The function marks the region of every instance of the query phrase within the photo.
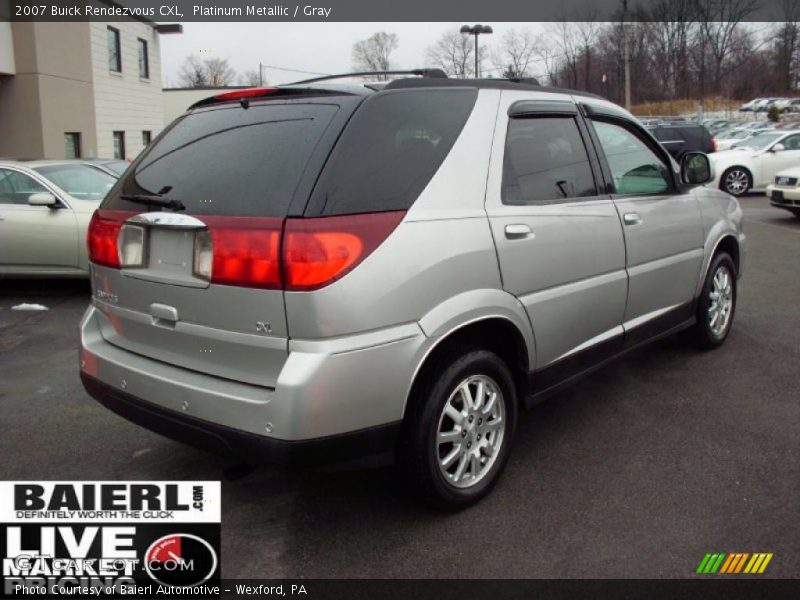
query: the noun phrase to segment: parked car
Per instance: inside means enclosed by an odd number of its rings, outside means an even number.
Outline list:
[[[753,112],[766,112],[770,105],[778,98],[765,98],[760,100],[753,105]]]
[[[716,187],[738,197],[752,191],[764,191],[778,172],[790,167],[800,165],[800,130],[776,130],[764,132],[746,139],[735,149],[715,153],[709,157],[714,166],[716,175],[710,186]]]
[[[799,166],[783,170],[777,173],[774,178],[773,182],[768,185],[766,189],[766,194],[770,199],[771,205],[791,212],[796,217],[800,218],[800,164]]]
[[[766,98],[756,98],[742,105],[739,109],[739,111],[744,112],[755,112],[755,107],[760,104],[769,100]]]
[[[686,152],[696,152],[713,153],[715,149],[713,138],[705,126],[694,124],[684,124],[653,127],[649,130],[657,140],[663,145],[674,158],[679,161]]]
[[[732,148],[734,145],[745,142],[749,138],[753,136],[766,131],[770,131],[771,130],[766,128],[764,129],[757,129],[753,130],[749,129],[740,129],[732,131],[723,138],[715,137],[715,143],[717,151],[727,150]]]
[[[37,161],[0,161],[0,276],[88,277],[86,241],[86,232],[92,214],[117,178],[99,170],[76,161],[41,160]]]
[[[104,172],[117,178],[121,176],[130,164],[128,161],[119,159],[110,159],[95,158],[91,159],[82,159],[83,163],[91,167],[102,170]]]
[[[792,103],[797,99],[791,98],[778,98],[769,104],[768,108],[771,106],[776,106],[781,113],[787,113],[791,111]]]
[[[350,459],[381,453],[395,456],[406,485],[446,507],[459,508],[483,497],[497,481],[511,449],[518,412],[582,373],[644,342],[683,329],[703,348],[722,345],[731,327],[744,254],[741,209],[729,194],[695,188],[711,178],[707,156],[687,152],[680,167],[630,113],[596,96],[504,80],[454,80],[424,77],[369,87],[328,82],[230,92],[196,103],[135,160],[95,213],[88,236],[92,265],[93,300],[81,323],[81,377],[88,392],[107,407],[150,429],[250,463],[263,461],[287,465]]]

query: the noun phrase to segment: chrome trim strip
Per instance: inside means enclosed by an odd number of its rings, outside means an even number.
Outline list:
[[[625,322],[622,326],[625,331],[627,331],[639,326],[664,314],[682,305],[680,303],[655,310]]]
[[[600,343],[606,341],[624,333],[624,330],[621,324],[584,342],[561,355],[546,365],[547,366]]]
[[[153,226],[183,229],[199,229],[206,228],[206,224],[192,216],[183,214],[166,212],[151,212],[136,215],[128,219],[126,223],[136,223]]]

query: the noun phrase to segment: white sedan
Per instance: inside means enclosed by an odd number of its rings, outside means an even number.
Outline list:
[[[0,276],[88,277],[86,232],[92,215],[107,192],[117,182],[115,177],[99,169],[74,161],[0,161]]]
[[[779,171],[800,165],[800,130],[765,131],[738,143],[736,148],[711,154],[709,158],[714,167],[715,179],[707,185],[711,187],[716,187],[735,196],[740,196],[750,191],[758,191],[763,192]]]
[[[771,205],[792,212],[796,217],[800,218],[800,166],[784,170],[777,173],[773,181],[767,187],[766,194],[770,199]]]

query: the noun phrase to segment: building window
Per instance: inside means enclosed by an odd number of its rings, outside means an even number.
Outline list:
[[[152,135],[151,131],[144,130],[143,132],[142,130],[142,143],[143,147],[147,147],[150,143],[151,141]]]
[[[125,160],[126,155],[125,150],[125,131],[113,131],[113,158],[123,160]]]
[[[65,138],[65,159],[81,158],[81,134],[78,132],[67,132],[64,134]]]
[[[139,72],[140,78],[149,79],[149,62],[147,41],[138,38],[138,50]]]
[[[111,27],[107,27],[107,35],[108,57],[109,70],[115,72],[122,72],[121,63],[120,34],[119,30]]]

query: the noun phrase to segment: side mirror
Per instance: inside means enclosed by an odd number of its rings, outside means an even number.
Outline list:
[[[771,151],[774,152],[778,152],[783,151],[785,150],[785,146],[781,143],[776,143],[776,144],[772,146]]]
[[[28,198],[28,204],[32,206],[43,206],[54,207],[57,202],[56,198],[53,194],[45,192],[31,194]]]
[[[701,185],[709,182],[714,179],[714,175],[712,166],[707,155],[700,152],[688,152],[683,155],[681,162],[681,179],[684,184],[689,185]]]

